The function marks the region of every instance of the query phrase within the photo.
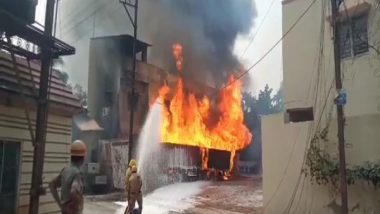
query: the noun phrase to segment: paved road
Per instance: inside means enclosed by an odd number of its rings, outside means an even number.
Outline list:
[[[108,214],[108,213],[112,214],[116,212],[120,207],[120,206],[112,202],[107,201],[86,201],[84,207],[84,213],[82,214]]]
[[[162,188],[144,198],[144,213],[147,214],[219,214],[244,214],[248,213],[263,214],[262,203],[262,199],[261,181],[257,179],[248,178],[224,182],[206,182],[177,184]],[[124,209],[125,204],[109,201],[93,200],[85,200],[84,214],[103,214],[107,213],[122,214]]]

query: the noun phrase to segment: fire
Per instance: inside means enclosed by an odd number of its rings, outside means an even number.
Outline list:
[[[183,69],[183,50],[182,45],[181,45],[177,43],[173,45],[173,54],[176,60],[176,66],[178,71],[182,71]]]
[[[161,132],[162,142],[183,145],[195,146],[200,148],[202,159],[202,168],[207,170],[209,149],[228,151],[231,153],[230,160],[230,172],[232,169],[236,151],[240,150],[248,146],[251,141],[252,135],[244,124],[244,120],[242,106],[241,83],[231,76],[228,84],[220,93],[220,101],[217,107],[220,112],[220,116],[216,124],[212,128],[206,125],[209,119],[211,110],[211,103],[209,98],[205,96],[203,99],[197,99],[195,95],[191,93],[185,93],[182,77],[179,78],[174,96],[170,101],[170,105],[163,108],[163,122]],[[183,48],[179,43],[173,46],[173,54],[176,60],[176,65],[179,72],[183,73],[183,57],[182,52]],[[164,86],[159,93],[161,100],[165,100],[171,89],[167,86]]]

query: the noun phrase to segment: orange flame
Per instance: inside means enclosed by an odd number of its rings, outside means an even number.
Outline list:
[[[182,45],[181,45],[177,43],[175,44],[174,44],[172,48],[173,48],[173,54],[176,60],[176,64],[177,70],[181,72],[183,69],[183,49]]]
[[[170,100],[170,104],[167,108],[163,108],[163,123],[161,131],[162,142],[174,144],[186,145],[199,147],[202,155],[202,168],[207,170],[208,160],[208,150],[211,149],[227,151],[231,152],[230,159],[230,172],[232,169],[236,151],[247,147],[251,141],[252,135],[244,124],[244,119],[242,107],[241,83],[231,75],[228,86],[223,89],[220,94],[220,101],[218,108],[221,113],[218,121],[214,127],[207,127],[206,122],[209,118],[211,107],[211,103],[208,97],[198,100],[195,95],[191,93],[185,94],[182,78],[179,78],[174,97]],[[173,47],[173,54],[176,60],[177,69],[182,73],[183,65],[182,45],[176,43]],[[161,100],[164,100],[170,91],[169,87],[165,86],[159,92]]]

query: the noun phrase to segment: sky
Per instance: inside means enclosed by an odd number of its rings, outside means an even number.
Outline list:
[[[239,36],[235,44],[234,52],[239,58],[243,65],[247,68],[254,64],[281,38],[282,30],[281,0],[274,0],[274,4],[271,6],[273,0],[252,0],[256,3],[257,16],[254,21],[255,23],[252,28],[250,34],[245,36]],[[263,89],[267,83],[268,85],[276,90],[278,89],[282,80],[282,49],[280,44],[263,60],[249,72],[251,81],[249,86],[246,86],[246,90],[250,91],[256,95],[260,89]],[[73,84],[79,84],[86,88],[87,88],[87,75],[88,71],[84,72],[83,70],[88,70],[87,66],[80,69],[82,73],[74,72],[69,70],[79,70],[77,69],[66,69],[70,76],[70,82]],[[46,0],[39,0],[38,2],[36,14],[36,21],[43,24],[45,14]],[[76,45],[78,43],[75,39],[71,39],[63,37],[61,39],[77,48],[77,55],[83,55]],[[258,32],[257,31],[262,22],[264,22]],[[256,33],[256,36],[252,42],[252,38]],[[70,56],[71,60],[77,56]],[[268,10],[269,12],[265,19],[264,18]],[[78,63],[75,59],[72,63]],[[88,51],[87,47],[82,49]]]

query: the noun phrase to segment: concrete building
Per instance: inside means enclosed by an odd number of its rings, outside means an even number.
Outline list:
[[[30,133],[28,127],[28,121],[25,112],[25,107],[30,114],[32,127],[35,131],[36,115],[36,109],[37,107],[35,97],[38,92],[38,88],[40,71],[40,64],[33,62],[30,63],[30,69],[25,59],[21,58],[17,58],[17,65],[19,69],[19,78],[25,95],[25,99],[20,94],[20,86],[17,80],[17,73],[14,69],[11,57],[7,52],[0,52],[0,213],[28,213],[33,159],[33,147]],[[72,141],[71,135],[72,119],[73,114],[81,109],[79,100],[72,94],[71,89],[66,86],[59,78],[56,72],[54,72],[52,78],[46,141],[43,177],[43,187],[47,187],[48,182],[54,177],[58,175],[63,167],[70,163],[70,145]],[[46,194],[40,197],[39,213],[58,213],[59,209],[48,190]]]
[[[339,188],[330,182],[318,186],[316,179],[312,183],[308,164],[314,160],[310,152],[312,147],[319,149],[318,154],[327,155],[328,160],[336,164],[338,159],[336,112],[334,101],[336,97],[332,40],[333,35],[330,23],[330,12],[331,8],[329,0],[314,1],[292,0],[284,0],[282,9],[284,34],[289,30],[305,10],[308,10],[283,41],[283,77],[285,112],[277,115],[265,116],[262,121],[263,151],[263,185],[265,213],[340,213],[340,199]],[[357,167],[368,167],[365,162],[379,163],[380,141],[380,28],[380,13],[379,2],[374,0],[345,0],[340,7],[339,20],[340,35],[339,35],[342,60],[342,71],[343,85],[347,95],[347,103],[344,109],[346,120],[345,132],[346,144],[346,156],[347,168],[354,172]],[[357,179],[355,183],[348,186],[349,207],[350,213],[380,213],[380,194],[373,184],[364,179]],[[331,169],[324,168],[318,172],[326,176],[328,170],[335,169],[333,164]],[[373,179],[379,179],[379,173],[373,168]],[[337,172],[332,170],[333,178],[337,178]],[[305,177],[304,169],[309,173]]]
[[[91,39],[90,46],[88,93],[88,107],[89,115],[97,121],[104,130],[102,139],[121,139],[128,140],[129,124],[129,106],[132,63],[131,59],[132,51],[133,37],[128,35],[118,35],[116,36],[111,36],[95,38]],[[137,97],[136,102],[136,110],[134,119],[134,136],[138,133],[150,105],[158,95],[158,92],[165,82],[174,82],[175,80],[168,72],[147,63],[148,44],[138,41],[137,48],[138,59],[136,69],[136,80],[135,85]]]
[[[133,37],[128,35],[118,35],[95,38],[91,39],[90,46],[88,92],[88,108],[89,116],[95,119],[104,130],[103,130],[98,138],[98,158],[90,158],[93,159],[99,159],[101,175],[107,174],[107,182],[112,187],[123,188],[123,179],[127,164],[128,156],[129,119],[130,117],[130,91],[132,63],[132,51]],[[133,135],[136,140],[145,119],[146,114],[150,106],[158,95],[158,92],[165,82],[169,84],[174,84],[175,78],[165,71],[147,63],[148,44],[138,41],[137,44],[137,53],[136,80],[135,85],[137,97],[134,118],[134,126]],[[117,160],[119,164],[112,164]]]
[[[95,119],[104,130],[100,134],[97,154],[99,155],[100,169],[100,174],[108,174],[107,183],[113,183],[111,186],[118,188],[123,188],[124,183],[123,178],[127,165],[128,155],[128,146],[130,114],[130,93],[131,89],[132,51],[133,37],[129,35],[118,35],[111,36],[92,38],[90,42],[90,46],[88,92],[88,108],[89,116]],[[160,88],[165,84],[174,89],[177,83],[178,77],[169,72],[162,69],[147,62],[149,44],[138,40],[137,45],[137,55],[136,78],[135,86],[137,95],[134,119],[134,124],[133,135],[136,140],[144,123],[147,112],[158,96]],[[193,81],[185,81],[183,87],[201,97],[205,95],[215,95],[215,89]],[[133,148],[137,148],[137,141]]]

